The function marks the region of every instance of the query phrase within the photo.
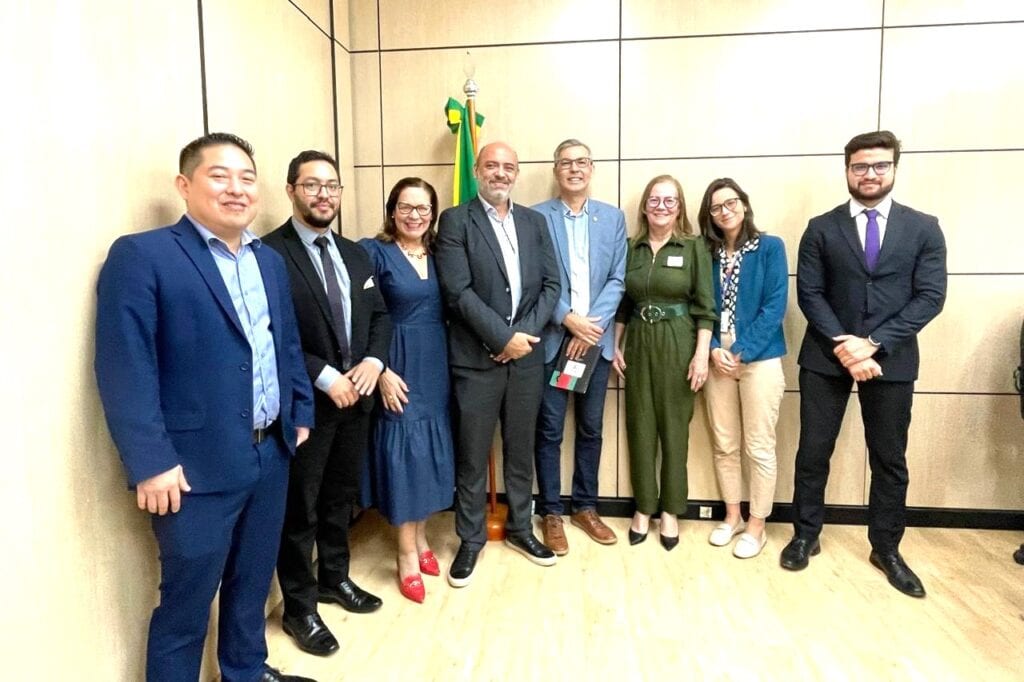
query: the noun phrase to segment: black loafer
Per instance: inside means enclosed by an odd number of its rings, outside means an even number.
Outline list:
[[[282,626],[285,633],[292,637],[298,647],[304,652],[319,656],[327,656],[339,650],[339,644],[337,640],[324,623],[317,613],[304,616],[291,617],[285,614],[282,620]]]
[[[275,669],[267,667],[264,670],[260,678],[260,682],[318,682],[312,678],[293,675],[286,675]]]
[[[870,563],[883,572],[892,586],[902,593],[915,598],[922,598],[926,596],[926,592],[920,580],[916,575],[907,565],[899,553],[895,552],[884,554],[872,551],[869,557]]]
[[[543,566],[550,566],[555,564],[557,560],[556,556],[553,551],[543,544],[531,533],[514,536],[510,535],[506,537],[505,544],[518,552],[534,563]]]
[[[337,603],[349,612],[363,614],[372,612],[380,608],[382,604],[382,600],[359,587],[349,578],[335,585],[327,587],[321,585],[319,588],[318,601],[322,603]]]
[[[817,539],[811,540],[798,537],[794,537],[782,551],[780,558],[780,565],[784,568],[788,570],[796,571],[805,569],[809,563],[809,558],[820,553],[820,544]]]
[[[450,566],[448,574],[448,582],[453,587],[459,588],[467,586],[470,583],[475,566],[482,548],[469,545],[468,543],[463,542]]]

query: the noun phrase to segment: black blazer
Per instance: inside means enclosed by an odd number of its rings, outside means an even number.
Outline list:
[[[872,338],[882,345],[874,357],[882,367],[881,381],[912,381],[917,379],[919,364],[917,333],[943,309],[947,283],[945,242],[937,218],[893,202],[887,223],[879,259],[873,272],[868,272],[854,218],[850,216],[848,202],[810,220],[800,242],[797,272],[798,303],[809,324],[797,359],[801,367],[824,374],[840,376],[848,373],[832,352],[836,344],[831,338],[845,333]]]
[[[287,267],[305,362],[310,381],[314,382],[327,364],[341,371],[342,363],[324,286],[298,234],[289,220],[263,238],[263,242],[281,254]],[[365,251],[353,242],[330,231],[347,269],[351,285],[351,327],[350,350],[353,364],[368,356],[377,358],[386,364],[392,332],[392,325],[382,296],[373,279],[373,267]],[[314,389],[316,424],[338,419],[340,411],[330,398],[322,391]],[[361,399],[358,404],[364,410],[372,409],[373,395]]]
[[[522,295],[518,309],[513,312],[509,282],[502,253],[493,228],[478,197],[447,210],[440,215],[435,257],[441,290],[451,315],[449,334],[450,363],[455,366],[483,369],[497,366],[491,356],[500,353],[516,331],[538,336],[550,318],[560,293],[558,268],[546,223],[542,215],[524,206],[514,205],[513,212],[517,236],[522,286]],[[538,343],[532,352],[516,361],[521,366],[544,362],[543,346]]]

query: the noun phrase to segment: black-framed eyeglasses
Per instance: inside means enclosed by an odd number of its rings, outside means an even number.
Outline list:
[[[397,213],[403,216],[408,216],[414,211],[421,217],[431,216],[432,212],[432,207],[429,205],[414,205],[402,202],[398,202],[396,208]]]
[[[709,213],[713,216],[719,216],[723,211],[723,209],[727,209],[732,213],[736,213],[738,208],[742,205],[741,199],[738,197],[733,197],[719,204],[714,204],[709,207]]]
[[[319,195],[322,190],[326,189],[328,196],[338,196],[344,188],[340,183],[336,182],[321,183],[313,180],[309,180],[297,185],[302,188],[304,194],[311,197]]]
[[[574,167],[584,170],[588,168],[592,165],[592,159],[588,157],[581,157],[573,159],[560,159],[555,162],[555,166],[560,170],[568,170]]]
[[[879,176],[887,175],[894,162],[884,161],[886,162],[877,162],[872,164],[862,163],[858,163],[850,164],[849,169],[854,176],[862,176],[866,174],[869,168],[874,170],[875,174]]]
[[[648,209],[656,209],[661,206],[668,210],[673,210],[678,207],[680,202],[677,197],[665,197],[649,196],[645,203]]]

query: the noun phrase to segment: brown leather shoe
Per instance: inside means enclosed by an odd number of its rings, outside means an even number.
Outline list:
[[[565,535],[562,517],[558,515],[548,514],[542,517],[542,526],[543,544],[547,546],[556,556],[563,556],[567,554],[569,550],[567,539]]]
[[[571,523],[581,529],[592,539],[599,544],[609,545],[617,543],[617,537],[613,531],[607,526],[603,522],[595,510],[591,509],[585,509],[571,515]]]

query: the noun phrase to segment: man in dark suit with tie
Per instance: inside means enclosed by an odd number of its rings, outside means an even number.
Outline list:
[[[119,238],[111,248],[98,280],[95,372],[108,424],[141,508],[149,511],[161,554],[160,604],[153,612],[149,630],[146,680],[197,681],[212,600],[220,587],[218,658],[224,682],[309,682],[308,678],[284,675],[266,665],[264,609],[273,572],[284,511],[289,459],[314,424],[311,388],[303,366],[285,264],[248,229],[257,212],[259,193],[251,146],[234,135],[213,132],[190,143],[181,151],[176,186],[188,210],[176,225]]]
[[[553,249],[544,218],[527,207],[514,205],[509,197],[518,175],[518,158],[512,147],[497,141],[481,148],[474,170],[479,186],[478,197],[441,213],[435,255],[441,289],[450,312],[449,355],[452,374],[457,452],[456,530],[462,542],[447,577],[453,587],[468,586],[480,551],[486,542],[486,486],[488,454],[499,417],[502,425],[504,480],[509,506],[506,544],[539,565],[554,565],[556,556],[533,535],[530,511],[533,476],[534,429],[544,384],[542,349],[534,349],[559,297],[560,285]]]
[[[885,573],[893,587],[913,597],[926,596],[923,585],[897,551],[904,531],[908,475],[905,455],[914,387],[919,365],[917,333],[942,310],[946,291],[946,245],[936,218],[891,201],[901,144],[889,130],[856,135],[845,147],[846,173],[851,200],[810,221],[799,246],[797,297],[808,324],[800,351],[801,429],[796,462],[794,500],[795,536],[780,555],[783,568],[800,571],[820,549],[819,539],[824,517],[824,493],[832,454],[854,380],[858,389],[871,472],[868,517],[871,563]]]
[[[304,652],[327,656],[338,649],[338,642],[317,613],[317,602],[334,602],[353,613],[368,613],[382,606],[379,598],[361,589],[349,576],[348,529],[367,453],[368,430],[374,391],[390,344],[391,326],[383,299],[374,282],[372,265],[363,249],[329,229],[339,211],[342,188],[335,159],[320,151],[303,151],[289,163],[286,191],[293,204],[293,215],[283,225],[265,237],[264,242],[285,257],[308,375],[315,387],[316,427],[292,464],[286,515],[277,572],[284,597],[283,628]],[[319,564],[314,575],[311,552],[316,544]]]

